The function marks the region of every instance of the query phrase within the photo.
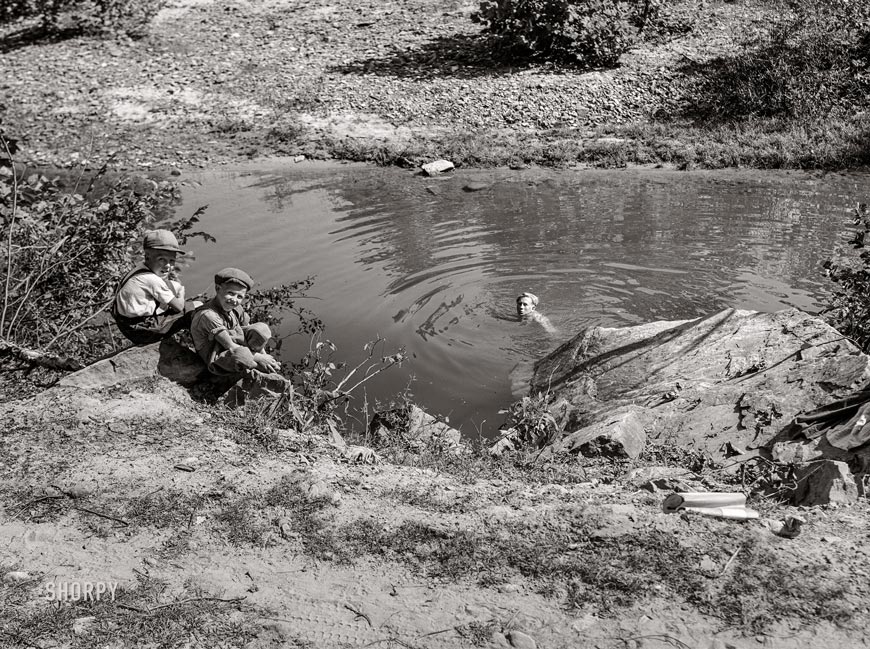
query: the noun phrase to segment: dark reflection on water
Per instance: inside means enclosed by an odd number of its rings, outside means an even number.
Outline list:
[[[384,399],[416,377],[411,386],[418,402],[468,433],[492,432],[503,419],[496,411],[511,402],[511,370],[519,363],[527,363],[587,326],[635,324],[653,320],[691,318],[729,307],[773,311],[790,305],[816,312],[827,286],[819,262],[842,240],[850,206],[867,196],[870,183],[865,175],[825,175],[748,172],[579,172],[509,171],[467,172],[444,178],[423,178],[401,170],[339,167],[302,172],[295,168],[244,174],[208,173],[186,189],[184,211],[210,203],[203,228],[218,237],[218,244],[194,246],[197,260],[186,276],[189,291],[205,290],[215,269],[229,264],[244,267],[264,286],[317,275],[311,307],[328,325],[326,336],[338,345],[341,357],[353,362],[363,357],[362,345],[379,335],[387,338],[389,347],[406,346],[410,359],[403,368],[381,375],[368,389],[369,400]],[[540,308],[560,332],[550,336],[536,323],[516,320],[514,298],[525,290],[540,296]],[[305,341],[287,341],[284,353],[296,357]],[[462,188],[471,181],[489,184],[486,189],[469,193]]]

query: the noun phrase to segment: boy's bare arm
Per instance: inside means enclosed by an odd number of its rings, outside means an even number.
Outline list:
[[[183,285],[175,279],[170,278],[164,281],[168,287],[175,295],[175,297],[167,303],[167,306],[177,312],[181,312],[184,310],[185,294],[185,289]]]

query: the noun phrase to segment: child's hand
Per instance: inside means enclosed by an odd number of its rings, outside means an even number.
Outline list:
[[[279,372],[281,368],[281,363],[267,353],[263,352],[254,354],[254,359],[257,363],[259,370],[267,372]]]

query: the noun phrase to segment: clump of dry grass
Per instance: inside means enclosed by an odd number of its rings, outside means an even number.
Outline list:
[[[171,598],[165,596],[166,583],[153,578],[140,576],[137,583],[131,587],[118,587],[113,600],[107,596],[96,601],[86,600],[56,604],[40,598],[32,584],[0,585],[0,637],[2,646],[40,647],[49,642],[61,642],[72,649],[87,649],[92,647],[113,645],[121,637],[125,647],[176,647],[195,642],[200,646],[243,647],[256,635],[255,618],[261,614],[254,607],[239,600],[222,598],[201,592],[186,592]],[[73,633],[73,622],[82,617],[94,617],[93,622],[81,633]]]

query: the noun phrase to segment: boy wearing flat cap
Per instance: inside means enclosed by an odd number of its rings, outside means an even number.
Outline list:
[[[144,262],[125,275],[117,286],[110,311],[122,333],[135,344],[150,344],[189,327],[192,309],[199,303],[185,305],[185,289],[175,278],[175,261],[179,253],[183,253],[174,234],[168,230],[160,229],[145,232],[143,240]]]
[[[271,329],[264,323],[252,323],[242,304],[254,281],[246,272],[235,268],[224,268],[215,275],[215,296],[195,313],[191,325],[191,333],[196,351],[205,362],[210,372],[217,375],[228,375],[241,374],[249,370],[255,369],[265,372],[278,372],[281,364],[263,349],[271,336]]]

